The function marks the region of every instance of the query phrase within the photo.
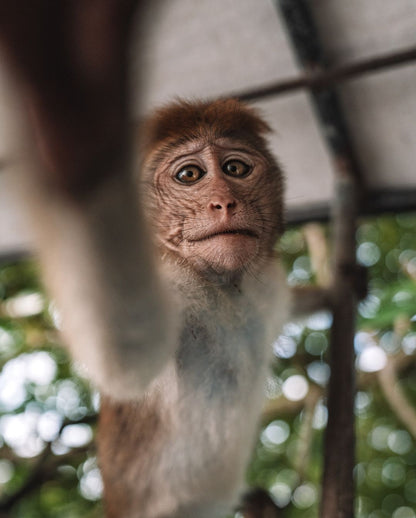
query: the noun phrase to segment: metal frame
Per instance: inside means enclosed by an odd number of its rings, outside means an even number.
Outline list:
[[[310,70],[306,74],[286,79],[258,88],[234,93],[234,95],[242,100],[249,101],[253,101],[290,93],[305,89],[318,89],[331,87],[370,74],[383,71],[394,67],[403,66],[416,62],[416,47],[412,47],[401,51],[372,57],[367,59],[359,60],[339,66],[322,70]]]
[[[359,211],[359,216],[371,216],[382,213],[405,212],[416,211],[416,189],[379,189],[375,190],[367,189],[365,197],[365,204],[361,204]],[[313,221],[320,222],[326,222],[330,219],[331,208],[328,202],[319,204],[307,205],[288,209],[286,213],[286,225],[291,226],[302,224]]]
[[[308,2],[295,0],[274,0],[276,8],[284,10],[288,29],[296,40],[296,52],[304,69],[304,73],[298,76],[286,79],[258,88],[239,92],[235,91],[224,97],[236,97],[246,101],[256,101],[304,90],[312,92],[317,113],[325,113],[324,124],[330,124],[332,128],[340,112],[338,101],[334,101],[338,107],[334,113],[331,107],[333,100],[327,98],[325,92],[344,82],[392,68],[416,63],[416,47],[411,47],[403,50],[356,61],[331,68],[326,67],[326,61],[321,47],[314,42],[318,40],[311,15],[307,6]],[[364,215],[395,211],[409,211],[416,210],[416,188],[409,189],[388,189],[367,190],[365,201],[359,208],[359,214]],[[300,224],[310,221],[328,221],[331,210],[329,204],[323,203],[289,209],[286,215],[286,224],[291,225]],[[5,262],[26,256],[24,252],[0,254],[0,261]],[[335,150],[340,135],[345,137],[345,124],[342,118],[339,122],[338,136],[333,142]],[[360,170],[347,133],[347,149],[353,158],[354,170]],[[299,17],[299,10],[303,10],[303,15]],[[3,165],[0,160],[0,173]],[[296,26],[298,33],[295,37]]]
[[[354,516],[354,501],[355,493],[353,473],[355,462],[355,426],[354,405],[355,391],[354,342],[357,299],[354,290],[354,276],[357,271],[355,233],[359,215],[398,210],[416,210],[416,189],[368,190],[348,129],[336,89],[338,84],[367,74],[416,61],[416,48],[364,60],[331,69],[327,69],[327,60],[307,0],[273,0],[285,27],[296,58],[304,73],[299,77],[286,80],[254,90],[240,93],[238,97],[248,102],[307,88],[318,121],[322,130],[321,135],[331,156],[335,180],[335,192],[331,207],[325,204],[293,209],[287,213],[287,223],[301,223],[313,220],[332,220],[333,264],[331,294],[333,321],[331,332],[330,362],[331,374],[328,390],[328,422],[324,450],[324,464],[320,518],[350,518]]]
[[[308,4],[305,0],[274,0],[277,9],[281,14],[295,53],[304,73],[297,77],[289,78],[258,88],[232,93],[224,97],[235,97],[245,101],[256,101],[287,94],[307,89],[311,95],[317,117],[324,129],[322,135],[332,156],[335,168],[349,168],[349,174],[356,175],[361,187],[361,195],[366,201],[358,207],[360,215],[370,215],[383,212],[416,210],[416,189],[371,189],[365,188],[359,163],[356,156],[335,89],[338,84],[395,67],[416,63],[416,47],[411,47],[403,50],[356,61],[332,68],[327,68],[327,63]],[[331,210],[329,204],[318,204],[289,209],[286,215],[286,222],[291,225],[304,223],[308,221],[328,221]]]
[[[366,195],[364,179],[345,120],[342,107],[333,84],[318,87],[314,86],[309,89],[310,98],[322,130],[321,134],[331,155],[335,180],[335,192],[331,211],[333,254],[332,284],[330,288],[333,318],[329,361],[331,372],[328,390],[328,422],[325,436],[321,507],[320,518],[351,518],[354,514],[354,500],[355,492],[353,474],[355,463],[355,429],[354,406],[355,390],[354,347],[355,319],[357,303],[352,278],[357,269],[355,235],[361,198]],[[305,0],[275,0],[298,62],[307,72],[324,73],[327,63],[324,50],[320,43],[312,14]]]

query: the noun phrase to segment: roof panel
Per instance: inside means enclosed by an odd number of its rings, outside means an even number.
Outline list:
[[[416,2],[412,0],[396,0],[392,1],[380,0],[315,0],[308,3],[313,12],[315,20],[321,41],[325,47],[327,55],[332,65],[344,63],[353,60],[374,55],[387,53],[409,46],[415,45]]]
[[[301,92],[283,97],[255,103],[272,127],[273,133],[270,138],[270,145],[272,150],[282,166],[286,177],[286,196],[287,204],[290,209],[297,209],[303,206],[320,205],[327,202],[332,197],[334,182],[329,155],[321,137],[319,128],[306,94]]]
[[[170,99],[174,96],[191,97],[213,97],[245,88],[249,88],[298,73],[284,32],[272,3],[266,0],[173,0],[167,2],[150,2],[141,27],[142,36],[135,45],[145,50],[134,52],[137,59],[134,66],[134,75],[140,85],[141,104],[145,109]]]
[[[373,188],[416,188],[416,133],[415,129],[416,113],[416,65],[403,67],[399,70],[390,70],[350,82],[342,87],[341,94],[345,113],[356,150],[368,185]]]
[[[215,97],[258,87],[302,74],[298,67],[283,24],[272,2],[268,0],[151,0],[146,3],[146,11],[141,18],[140,29],[132,54],[134,83],[136,87],[135,113],[139,116],[158,104],[174,97]],[[373,188],[394,190],[402,188],[407,194],[407,206],[416,206],[416,174],[415,170],[416,136],[413,125],[416,118],[416,64],[410,64],[345,82],[338,89],[353,143],[368,184]],[[314,12],[320,37],[331,65],[341,65],[361,58],[389,53],[395,50],[415,46],[416,4],[413,0],[348,0],[318,0],[308,3]],[[330,158],[306,92],[297,92],[256,102],[275,131],[270,142],[286,173],[288,206],[292,211],[306,209],[311,214],[310,207],[326,207],[332,195],[333,183]],[[0,173],[0,253],[17,251],[24,247],[29,237],[9,196],[4,180]],[[10,152],[7,142],[11,132],[9,123],[2,113],[2,105],[9,102],[0,96],[0,158]],[[381,207],[400,208],[400,196],[393,195],[388,203],[384,194],[376,199],[382,200]]]

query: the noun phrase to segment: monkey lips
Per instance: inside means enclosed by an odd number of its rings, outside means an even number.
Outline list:
[[[260,237],[254,230],[247,228],[224,228],[219,230],[208,231],[196,237],[188,239],[184,245],[185,250],[183,250],[188,257],[193,262],[199,263],[200,267],[209,267],[214,270],[219,272],[235,272],[243,270],[247,268],[249,263],[258,255],[260,247]]]

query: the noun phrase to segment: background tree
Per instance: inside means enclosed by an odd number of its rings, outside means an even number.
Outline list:
[[[80,374],[80,366],[70,364],[65,351],[59,344],[59,317],[53,304],[45,296],[39,282],[36,262],[24,260],[13,264],[3,264],[0,269],[0,445],[0,513],[7,517],[72,518],[100,516],[101,483],[93,441],[96,414],[100,399]],[[359,262],[369,268],[369,295],[359,304],[358,329],[355,340],[358,391],[356,399],[357,461],[355,472],[357,489],[356,518],[416,518],[416,375],[416,213],[363,220],[357,232],[357,257]],[[288,323],[282,336],[273,344],[276,361],[266,387],[268,399],[263,415],[263,426],[248,475],[248,484],[268,489],[286,518],[313,518],[317,517],[322,466],[322,440],[327,418],[325,390],[329,374],[327,359],[328,334],[332,319],[329,313],[321,312],[301,321]],[[315,225],[289,229],[281,241],[280,250],[287,267],[289,284],[327,283],[328,259],[325,227]]]

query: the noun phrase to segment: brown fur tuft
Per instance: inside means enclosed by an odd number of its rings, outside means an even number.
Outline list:
[[[269,125],[259,117],[256,110],[235,99],[231,99],[211,101],[186,101],[180,99],[156,110],[142,126],[142,146],[145,157],[154,149],[162,144],[175,146],[188,141],[203,138],[210,140],[215,140],[219,138],[230,138],[248,142],[262,150],[267,148],[264,136],[271,131]]]

